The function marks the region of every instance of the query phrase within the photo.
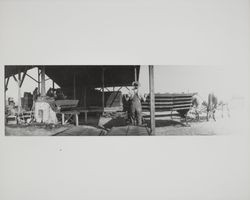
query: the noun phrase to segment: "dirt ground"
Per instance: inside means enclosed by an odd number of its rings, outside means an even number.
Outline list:
[[[8,136],[51,136],[59,133],[71,128],[72,126],[73,125],[59,126],[42,125],[44,124],[40,125],[28,125],[30,126],[25,125],[19,126],[21,125],[9,125],[5,126],[5,135]]]
[[[101,119],[97,120],[93,118],[87,125],[81,125],[77,127],[72,125],[60,126],[25,126],[9,125],[5,127],[5,136],[51,136],[53,135],[58,136],[145,136],[149,135],[150,130],[146,127],[135,127],[130,125],[126,125],[125,118],[110,119],[112,118]],[[208,122],[205,117],[206,116],[202,116],[200,121],[189,119],[187,126],[185,122],[181,122],[177,116],[173,121],[170,117],[156,118],[156,136],[201,136],[227,135],[247,133],[248,128],[248,114],[243,110],[235,109],[231,111],[229,118],[226,114],[222,119],[220,111],[216,113],[216,122],[211,118]],[[149,125],[149,120],[145,120],[145,123]],[[105,124],[99,124],[101,123],[105,122]],[[103,127],[101,129],[100,125]]]

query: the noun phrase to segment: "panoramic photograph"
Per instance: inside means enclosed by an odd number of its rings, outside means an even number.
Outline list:
[[[246,107],[247,103],[244,87],[244,79],[240,79],[242,73],[224,67],[192,66],[135,65],[28,65],[5,65],[5,136],[153,136],[218,135],[228,135],[244,129],[247,123]],[[237,82],[231,81],[236,78]]]

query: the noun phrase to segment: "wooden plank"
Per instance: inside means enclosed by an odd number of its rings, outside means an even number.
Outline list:
[[[180,107],[191,107],[191,104],[184,104],[180,105],[173,105],[173,108]]]
[[[57,106],[64,107],[76,107],[79,101],[80,100],[56,100],[55,103]]]
[[[183,101],[181,102],[173,102],[173,105],[177,105],[188,104],[192,104],[192,101]]]
[[[154,67],[153,65],[149,65],[149,82],[150,98],[150,116],[151,134],[154,135],[155,133],[155,102],[154,85]]]
[[[162,94],[159,93],[155,94],[155,97],[190,97],[188,96],[192,97],[195,93],[182,93],[184,94],[176,93],[168,93]]]
[[[163,105],[174,105],[173,102],[155,102],[155,105],[157,106],[160,105],[158,106]],[[143,102],[142,105],[146,105],[149,106],[150,104],[150,102]]]
[[[75,110],[71,110],[73,111],[60,111],[61,114],[80,114],[80,112]]]
[[[45,85],[45,68],[46,67],[42,66],[41,71],[41,96],[46,96]]]
[[[171,109],[174,111],[183,110],[189,110],[191,108],[189,107],[185,107],[181,108],[175,108]]]

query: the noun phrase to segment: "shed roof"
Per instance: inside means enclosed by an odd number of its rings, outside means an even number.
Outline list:
[[[74,76],[75,78],[75,82],[77,86],[83,85],[89,87],[102,87],[102,71],[104,71],[104,87],[125,86],[130,86],[135,79],[135,68],[137,72],[137,81],[139,78],[140,65],[71,65],[42,65],[45,67],[45,71],[46,75],[56,82],[60,87],[69,87],[73,86],[74,82]],[[37,67],[42,67],[41,65],[37,66],[37,65],[28,66],[20,65],[9,65],[5,67],[5,79],[13,75],[18,74],[19,71],[23,72],[32,68]]]

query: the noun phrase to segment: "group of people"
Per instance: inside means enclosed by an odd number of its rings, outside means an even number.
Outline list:
[[[123,98],[123,109],[125,113],[126,111],[128,118],[128,122],[134,125],[142,125],[142,107],[141,103],[143,100],[144,102],[146,98],[145,94],[144,96],[139,93],[139,91],[140,83],[136,81],[132,83],[133,89],[129,91],[129,93],[124,95]]]
[[[62,100],[67,98],[64,94],[62,90],[60,88],[56,89],[50,88],[49,89],[46,94],[46,96],[51,97],[52,97],[56,100]]]
[[[62,100],[67,98],[67,96],[65,96],[61,88],[53,89],[54,88],[49,88],[46,94],[46,97],[50,97],[55,99],[56,100]],[[34,109],[35,103],[37,100],[39,96],[41,96],[40,92],[39,91],[37,86],[33,92],[33,103],[32,110]]]
[[[46,94],[47,97],[51,97],[56,99],[55,100],[67,99],[66,98],[66,97],[63,92],[60,88],[57,89],[49,88]],[[33,101],[36,101],[37,99],[40,95],[39,90],[38,92],[38,88],[37,86],[33,92]]]

